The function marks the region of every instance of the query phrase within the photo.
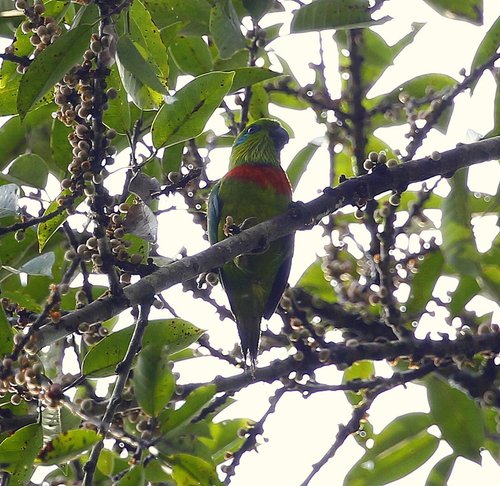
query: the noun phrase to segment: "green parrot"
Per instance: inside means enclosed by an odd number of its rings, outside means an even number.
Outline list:
[[[291,186],[286,174],[280,165],[280,151],[289,139],[288,133],[278,122],[271,119],[260,119],[245,128],[234,141],[230,158],[229,172],[215,185],[210,194],[208,206],[208,236],[211,244],[221,241],[239,229],[243,229],[272,218],[286,211],[291,201]],[[251,367],[254,368],[259,346],[261,321],[262,317],[269,319],[274,312],[288,281],[294,244],[294,235],[289,235],[273,242],[264,251],[239,256],[219,269],[220,278],[227,294],[231,309],[235,317],[245,363],[249,355]]]

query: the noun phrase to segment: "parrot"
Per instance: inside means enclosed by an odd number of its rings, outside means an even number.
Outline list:
[[[250,124],[237,136],[232,147],[228,171],[214,186],[210,193],[208,204],[207,225],[208,239],[212,245],[244,229],[272,218],[286,211],[292,200],[292,189],[288,178],[280,163],[280,152],[289,139],[288,133],[277,120],[262,118]],[[273,315],[288,282],[294,246],[294,235],[288,235],[270,243],[267,248],[239,256],[218,269],[219,277],[228,298],[231,310],[236,320],[245,367],[249,359],[252,370],[254,370],[259,346],[262,318],[268,319]]]

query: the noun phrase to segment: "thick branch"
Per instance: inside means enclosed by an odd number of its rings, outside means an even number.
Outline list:
[[[105,297],[69,314],[63,318],[57,326],[51,325],[44,326],[38,334],[36,341],[37,347],[43,347],[75,331],[81,322],[91,323],[106,320],[133,305],[138,305],[147,298],[195,276],[221,266],[237,256],[265,246],[270,242],[298,230],[309,228],[318,222],[326,215],[348,205],[354,205],[361,200],[369,200],[380,194],[393,189],[402,190],[411,183],[423,181],[435,176],[452,174],[461,168],[500,157],[500,136],[490,139],[458,147],[442,153],[438,161],[428,157],[406,163],[390,169],[384,165],[378,166],[374,172],[348,180],[333,188],[327,188],[322,195],[306,204],[298,204],[290,211],[273,219],[259,224],[219,243],[198,254],[184,258],[158,270],[134,284],[124,288],[123,295]]]

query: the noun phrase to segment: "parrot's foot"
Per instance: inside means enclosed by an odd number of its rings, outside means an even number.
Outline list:
[[[246,218],[242,223],[238,225],[234,223],[232,216],[227,216],[223,229],[224,235],[227,237],[233,236],[239,234],[240,232],[253,226],[258,222],[256,217],[252,217]]]

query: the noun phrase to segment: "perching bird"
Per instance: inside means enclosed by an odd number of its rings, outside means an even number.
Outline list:
[[[289,139],[287,131],[276,121],[269,119],[259,119],[242,131],[233,144],[228,173],[215,185],[210,194],[208,208],[208,235],[211,244],[221,241],[239,229],[243,229],[272,218],[286,211],[291,201],[291,188],[289,180],[280,165],[280,152]],[[265,250],[239,256],[222,267],[219,271],[221,280],[237,323],[244,360],[249,356],[252,368],[254,367],[259,345],[261,318],[269,319],[273,314],[286,286],[290,270],[294,241],[293,234],[272,242]]]

